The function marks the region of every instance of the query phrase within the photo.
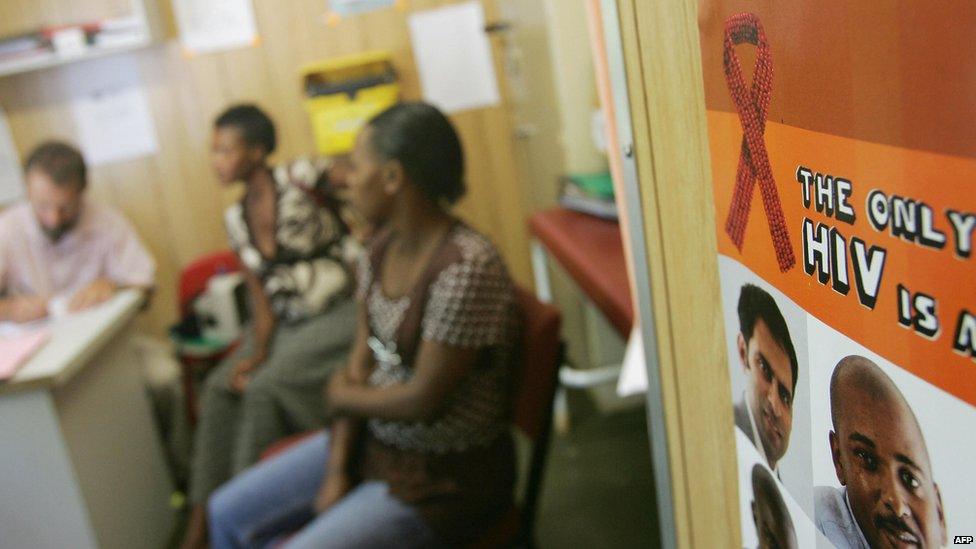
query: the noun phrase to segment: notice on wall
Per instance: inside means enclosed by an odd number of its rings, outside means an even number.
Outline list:
[[[258,38],[256,22],[251,0],[173,0],[173,8],[180,35],[180,40],[185,52],[189,54],[200,54],[251,46],[257,42]]]
[[[840,0],[761,3],[739,0],[701,0],[699,17],[726,340],[733,398],[743,547],[943,547],[971,541],[976,529],[976,475],[971,474],[976,451],[976,265],[976,113],[971,100],[976,59],[961,52],[976,24],[976,5],[962,0],[879,10]]]
[[[81,65],[67,67],[68,78],[72,85],[71,111],[77,128],[77,141],[89,165],[95,166],[126,161],[153,154],[158,150],[155,127],[147,99],[140,80],[138,67],[133,58],[126,56],[113,56]]]
[[[0,108],[0,206],[19,200],[24,194],[25,189],[21,165],[7,120],[5,112]]]
[[[415,12],[408,18],[414,57],[417,66],[424,100],[437,106],[446,113],[496,106],[501,102],[490,44],[484,30],[485,26],[484,12],[481,3],[476,0],[430,10]]]
[[[342,17],[347,17],[384,9],[392,8],[397,4],[397,0],[328,0],[328,4],[329,12]]]

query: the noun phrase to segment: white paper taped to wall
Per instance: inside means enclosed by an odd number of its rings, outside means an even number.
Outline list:
[[[257,31],[253,7],[251,0],[173,0],[173,7],[179,29],[181,44],[186,52],[192,54],[205,53],[254,45],[257,39]]]
[[[329,0],[329,7],[331,11],[343,17],[347,17],[393,7],[397,0]]]
[[[8,204],[21,198],[24,194],[24,184],[21,165],[7,120],[5,112],[0,108],[0,205]]]
[[[87,162],[94,166],[129,160],[153,154],[157,151],[156,137],[147,102],[142,89],[136,85],[93,93],[76,101],[72,107],[79,130],[79,141],[85,153]]]
[[[153,154],[158,150],[155,128],[147,99],[141,85],[138,67],[133,58],[126,56],[115,56],[90,63],[78,68],[72,65],[69,69],[69,79],[74,90],[71,109],[77,128],[78,143],[88,163],[94,166],[129,160]]]
[[[484,30],[485,24],[483,8],[479,1],[469,1],[440,8],[417,12],[410,16],[409,23],[414,56],[420,78],[424,100],[435,105],[447,113],[499,105],[500,98],[490,44]]]

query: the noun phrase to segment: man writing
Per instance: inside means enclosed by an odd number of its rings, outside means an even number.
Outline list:
[[[947,545],[947,531],[940,490],[933,478],[928,451],[918,422],[906,399],[892,381],[875,363],[861,356],[852,355],[841,360],[833,371],[830,384],[830,401],[833,430],[829,434],[829,442],[836,475],[843,488],[824,486],[815,488],[815,517],[818,529],[838,548],[937,547]]]
[[[83,199],[88,177],[84,160],[76,149],[62,142],[51,141],[41,144],[29,155],[25,165],[27,201],[13,206],[0,213],[0,321],[26,322],[43,318],[60,304],[69,311],[77,311],[109,300],[117,289],[124,287],[150,288],[154,281],[155,264],[130,225],[119,213]]]
[[[770,467],[778,475],[777,464],[787,450],[792,429],[793,397],[797,381],[798,367],[796,353],[784,318],[770,294],[754,285],[747,284],[742,287],[738,303],[740,330],[737,340],[738,355],[746,377],[746,390],[741,400],[734,407],[735,423],[755,445]]]

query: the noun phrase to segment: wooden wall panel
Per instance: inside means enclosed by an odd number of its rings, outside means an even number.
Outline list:
[[[99,19],[123,16],[131,12],[131,0],[5,0],[0,3],[0,36],[6,36],[33,31],[41,27],[85,22]]]
[[[303,106],[299,70],[305,63],[371,49],[385,49],[393,52],[405,99],[418,99],[421,95],[406,22],[407,12],[451,4],[449,0],[412,0],[406,10],[384,10],[344,20],[334,27],[326,25],[324,0],[253,0],[260,38],[258,46],[211,54],[186,56],[174,38],[144,50],[81,63],[114,63],[123,55],[135,59],[155,123],[159,152],[153,156],[91,169],[91,198],[116,206],[130,218],[158,261],[158,287],[152,306],[141,322],[145,329],[161,334],[175,319],[175,283],[181,267],[199,255],[227,246],[221,217],[223,209],[239,196],[240,189],[221,189],[208,166],[212,118],[232,102],[256,101],[274,117],[279,131],[279,149],[272,160],[283,160],[314,151],[309,122]],[[469,193],[457,211],[478,228],[488,233],[501,249],[518,283],[531,285],[527,235],[524,220],[528,208],[514,160],[511,122],[508,108],[504,106],[470,111],[452,116],[466,147]],[[17,147],[22,156],[41,140],[54,137],[77,141],[69,104],[74,95],[68,76],[86,68],[79,64],[0,78],[0,103],[6,112]],[[0,36],[51,21],[69,22],[113,15],[127,0],[4,0],[0,12]],[[483,0],[489,17],[494,14],[493,0]],[[165,17],[171,17],[168,0],[161,1]],[[504,89],[504,73],[497,71]]]

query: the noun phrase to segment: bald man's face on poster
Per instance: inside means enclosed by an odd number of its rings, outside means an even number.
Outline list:
[[[886,376],[871,388],[844,379],[836,385],[837,394],[831,396],[835,426],[829,437],[834,465],[838,480],[845,486],[854,517],[871,548],[940,547],[947,544],[947,534],[940,492],[932,474],[928,451],[918,423],[907,402]],[[871,375],[885,376],[876,366],[870,370]]]

